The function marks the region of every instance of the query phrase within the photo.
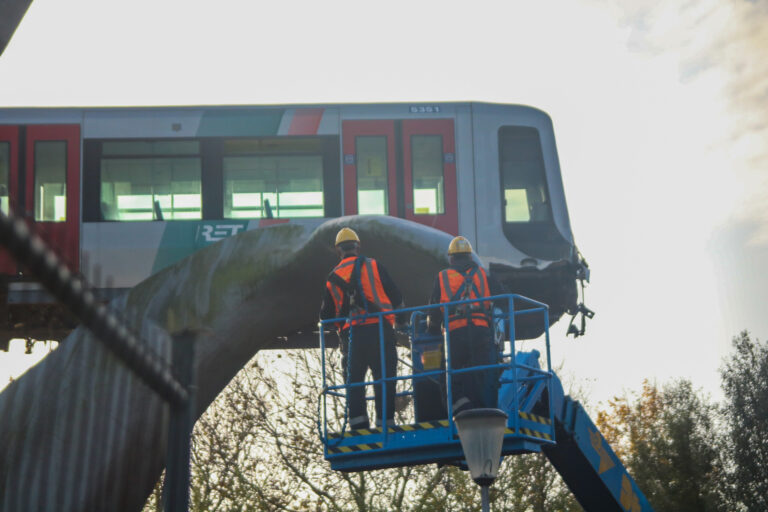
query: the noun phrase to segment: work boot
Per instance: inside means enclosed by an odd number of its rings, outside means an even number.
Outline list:
[[[349,420],[349,426],[350,430],[370,429],[370,425],[369,420],[367,416],[358,416]]]
[[[392,427],[396,425],[394,419],[388,419],[387,422],[387,427]],[[379,428],[381,427],[381,420],[377,418],[375,424],[376,422],[376,427]]]

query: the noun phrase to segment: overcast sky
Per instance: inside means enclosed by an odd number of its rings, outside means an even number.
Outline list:
[[[768,3],[742,0],[474,2],[423,1],[349,2],[286,1],[280,2],[189,1],[35,0],[0,61],[0,106],[234,104],[471,100],[529,104],[547,111],[553,119],[574,235],[593,272],[586,303],[597,312],[583,339],[565,339],[565,320],[553,328],[553,358],[590,393],[593,403],[639,387],[646,376],[660,384],[681,376],[719,397],[718,365],[730,349],[730,338],[745,328],[761,339],[768,337],[768,182],[768,58]],[[11,368],[11,356],[0,353],[0,367]]]

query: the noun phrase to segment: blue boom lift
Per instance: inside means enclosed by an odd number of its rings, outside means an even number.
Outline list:
[[[468,372],[483,372],[489,392],[497,394],[497,407],[509,415],[502,448],[502,456],[538,452],[543,452],[560,474],[586,512],[618,511],[625,512],[653,512],[647,500],[579,402],[565,395],[560,380],[551,369],[548,306],[520,295],[507,294],[481,300],[507,301],[506,311],[496,308],[493,314],[495,339],[498,355],[496,364],[457,369],[451,368],[450,331],[438,336],[430,335],[426,328],[426,312],[431,308],[443,308],[481,301],[477,299],[394,311],[411,313],[410,336],[412,374],[389,376],[382,363],[382,379],[360,383],[334,384],[327,370],[325,329],[346,319],[322,320],[320,327],[320,342],[323,362],[322,425],[320,434],[325,447],[325,457],[336,471],[359,471],[431,463],[448,463],[466,467],[451,408],[452,401],[451,375]],[[413,396],[413,423],[348,431],[346,412],[332,419],[336,432],[329,429],[328,409],[346,410],[346,393],[351,386],[382,386],[383,397],[387,393],[385,382],[395,380],[408,389],[397,394]],[[544,362],[538,350],[518,351],[515,342],[515,319],[521,315],[531,315],[544,326]],[[384,362],[383,326],[380,320],[380,351]],[[382,320],[383,312],[369,314]]]

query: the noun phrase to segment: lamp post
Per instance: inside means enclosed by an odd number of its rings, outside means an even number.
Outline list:
[[[489,512],[489,487],[497,476],[500,461],[504,432],[508,415],[499,409],[487,408],[473,409],[460,412],[454,418],[466,461],[473,479],[481,487],[482,503],[482,512]]]

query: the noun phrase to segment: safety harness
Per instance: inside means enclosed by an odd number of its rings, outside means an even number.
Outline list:
[[[391,309],[391,305],[385,300],[386,307],[382,307],[380,294],[377,290],[377,286],[374,282],[374,267],[370,260],[361,255],[353,260],[333,270],[327,279],[341,291],[341,295],[331,286],[331,291],[337,304],[341,303],[337,312],[339,315],[343,311],[349,311],[348,317],[352,320],[354,318]],[[368,300],[362,283],[361,270],[365,264],[370,284],[373,300]],[[349,265],[354,265],[350,278],[348,282],[335,272]],[[349,323],[354,324],[354,320]]]
[[[454,269],[449,269],[463,276],[464,280],[460,287],[450,297],[449,302],[468,300],[472,299],[473,292],[475,298],[479,299],[487,296],[485,285],[485,279],[480,279],[480,289],[474,279],[479,270],[479,266],[473,266],[469,272],[465,273]],[[468,324],[470,323],[473,315],[480,316],[488,322],[488,309],[483,302],[476,302],[457,305],[449,308],[449,322],[463,318],[465,318]],[[447,292],[451,291],[450,283],[449,270],[444,270],[441,274],[443,289]]]

